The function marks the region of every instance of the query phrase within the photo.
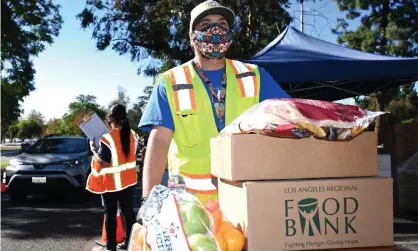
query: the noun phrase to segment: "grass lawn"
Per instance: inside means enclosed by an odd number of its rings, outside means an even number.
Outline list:
[[[7,161],[1,161],[1,169],[6,168],[9,164],[9,162]]]

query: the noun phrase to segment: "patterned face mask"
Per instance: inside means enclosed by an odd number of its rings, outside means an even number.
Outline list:
[[[216,24],[211,24],[198,31],[195,31],[194,35],[193,40],[198,49],[204,57],[211,59],[215,59],[224,57],[228,49],[232,43],[232,35],[230,29],[222,27],[221,25],[214,23]]]

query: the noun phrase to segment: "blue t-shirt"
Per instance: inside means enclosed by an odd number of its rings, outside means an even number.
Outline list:
[[[174,124],[169,104],[163,79],[162,77],[154,89],[147,105],[145,109],[138,127],[142,130],[148,132],[151,130],[153,125],[163,126],[170,129],[174,132],[175,131]],[[260,102],[267,99],[276,98],[289,98],[289,95],[283,91],[279,84],[273,79],[269,73],[262,68],[258,67],[260,74]],[[221,88],[222,83],[223,69],[211,71],[205,71],[205,73],[210,80],[216,92]],[[215,114],[214,104],[212,102],[212,108],[217,128],[220,132],[225,126],[225,121],[220,121]],[[208,85],[204,84],[209,95],[211,95]]]

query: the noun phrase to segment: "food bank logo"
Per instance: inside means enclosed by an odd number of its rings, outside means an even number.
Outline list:
[[[307,198],[302,200],[297,203],[298,206],[299,216],[301,227],[302,234],[304,235],[309,233],[309,236],[312,236],[320,234],[321,230],[320,225],[318,207],[318,200],[314,198]]]
[[[354,197],[347,197],[339,200],[335,198],[327,198],[321,203],[315,198],[306,198],[295,203],[295,200],[285,200],[285,233],[287,237],[296,235],[311,236],[326,235],[331,232],[339,234],[357,233],[355,222],[356,216],[355,214],[358,210],[359,203]],[[292,210],[298,210],[295,218],[295,213],[291,214]]]

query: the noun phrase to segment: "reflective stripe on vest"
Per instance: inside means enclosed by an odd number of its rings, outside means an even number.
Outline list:
[[[119,166],[115,167],[113,167],[101,168],[100,172],[98,172],[94,169],[92,169],[92,174],[93,172],[95,176],[98,176],[107,174],[111,174],[120,173],[127,170],[132,168],[136,168],[136,162],[128,162],[130,163],[123,164]]]
[[[116,149],[115,143],[113,139],[110,134],[106,134],[102,136],[109,142],[109,146],[108,146],[111,151],[112,162],[112,166],[117,166],[119,165],[118,156]]]
[[[208,174],[198,175],[189,175],[184,173],[180,173],[184,179],[185,181],[186,189],[187,191],[195,193],[208,194],[216,193],[217,191],[216,187],[215,186],[212,182],[212,175]]]
[[[177,111],[190,110],[196,110],[196,102],[190,73],[190,69],[188,65],[183,65],[183,66],[175,68],[169,72],[170,81],[171,81],[174,94],[175,103]],[[238,82],[240,89],[242,97],[253,97],[258,95],[258,85],[256,75],[253,69],[256,66],[249,64],[245,64],[239,61],[233,60],[227,60],[234,72]]]
[[[170,174],[179,174],[185,177],[187,190],[194,193],[200,200],[212,199],[216,198],[216,182],[212,182],[212,178],[210,166],[210,139],[218,135],[215,118],[211,104],[210,93],[209,96],[205,84],[194,69],[192,64],[189,62],[163,73],[166,91],[171,113],[176,130],[175,130],[168,154],[168,166]],[[230,123],[243,112],[259,102],[259,90],[260,74],[256,65],[244,64],[239,62],[233,63],[233,61],[227,59],[226,65],[227,85],[227,89],[225,115],[225,125]],[[179,94],[179,90],[187,95]],[[252,82],[252,86],[248,84]],[[195,108],[193,105],[195,101]]]
[[[181,67],[177,67],[169,72],[169,76],[171,81],[174,94],[176,109],[177,111],[190,110],[196,110],[195,96],[191,79],[190,70],[186,65]]]
[[[227,60],[231,66],[236,76],[238,82],[240,86],[240,89],[242,97],[253,97],[259,94],[258,93],[257,87],[258,85],[255,72],[253,70],[254,66],[250,64],[246,64],[239,61],[233,60]]]
[[[91,168],[91,173],[88,178],[87,185],[86,189],[94,193],[100,194],[106,192],[110,192],[119,191],[133,185],[137,184],[136,160],[134,161],[128,162],[121,164],[120,163],[117,150],[116,145],[110,133],[104,135],[100,141],[101,143],[106,144],[109,148],[111,152],[112,158],[111,162],[112,166],[110,167],[104,167],[94,158],[92,159]]]

